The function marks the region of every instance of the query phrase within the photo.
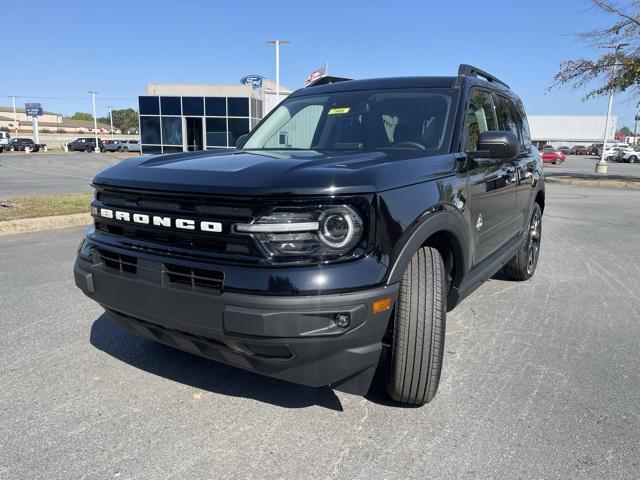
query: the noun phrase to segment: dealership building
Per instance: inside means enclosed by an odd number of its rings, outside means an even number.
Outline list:
[[[596,143],[603,143],[606,116],[558,115],[529,115],[528,119],[533,143],[538,147],[545,145],[559,146],[590,145]],[[610,120],[607,138],[612,140],[616,131],[617,117],[613,116]]]
[[[247,84],[147,84],[146,95],[139,96],[140,134],[143,153],[156,154],[234,147],[238,137],[250,131],[277,103],[276,87],[273,81],[253,75]],[[280,101],[293,91],[280,85]]]

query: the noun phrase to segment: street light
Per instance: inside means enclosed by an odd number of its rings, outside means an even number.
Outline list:
[[[609,93],[609,98],[607,114],[605,122],[605,126],[603,144],[601,158],[596,164],[595,171],[597,173],[607,173],[607,163],[605,157],[605,152],[607,143],[607,139],[613,102],[614,90],[612,87]],[[623,43],[614,47],[612,46],[607,48],[614,48],[615,54],[615,60],[612,69],[612,81],[615,80],[617,66],[616,64],[618,51],[622,48],[627,46],[630,44]]]
[[[270,40],[266,42],[269,44],[274,44],[276,48],[276,107],[279,103],[280,99],[280,80],[279,82],[280,76],[280,45],[288,44],[291,43],[287,40]]]
[[[95,149],[99,150],[98,133],[97,129],[97,125],[96,106],[95,97],[98,92],[96,91],[91,90],[87,92],[92,96],[93,115],[94,123],[95,148]]]

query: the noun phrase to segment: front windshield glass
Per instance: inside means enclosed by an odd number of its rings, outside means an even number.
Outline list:
[[[450,126],[454,108],[454,91],[446,89],[385,89],[373,91],[356,91],[314,95],[287,99],[256,128],[243,146],[246,150],[349,150],[364,151],[386,149],[400,149],[424,151],[432,154],[447,152],[450,140]]]

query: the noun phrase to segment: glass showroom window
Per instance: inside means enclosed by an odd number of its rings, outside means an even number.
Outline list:
[[[230,97],[227,99],[228,103],[228,115],[231,117],[249,117],[249,98],[245,97]]]
[[[206,118],[206,143],[208,147],[227,147],[227,118]]]
[[[204,106],[203,97],[182,97],[182,114],[185,116],[204,116]]]
[[[177,116],[181,115],[181,97],[160,97],[161,109],[161,114],[164,115],[177,115]]]
[[[226,97],[205,97],[205,104],[206,116],[213,117],[223,117],[227,116],[227,110]]]
[[[236,147],[236,142],[239,136],[249,133],[249,118],[229,118],[228,122],[229,124],[229,147]]]
[[[162,117],[162,141],[163,145],[170,145],[179,146],[182,150],[182,119],[179,117]]]
[[[142,144],[153,144],[157,145],[161,144],[160,123],[160,117],[141,116],[140,119],[141,141]]]
[[[139,115],[159,115],[160,112],[159,107],[159,97],[155,96],[139,96]]]

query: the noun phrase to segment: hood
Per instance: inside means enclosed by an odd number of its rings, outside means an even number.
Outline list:
[[[246,195],[331,195],[378,192],[448,175],[455,171],[455,159],[453,155],[424,156],[423,152],[400,150],[389,152],[374,151],[368,152],[267,151],[226,150],[221,152],[206,151],[154,156],[143,156],[125,160],[98,173],[92,182],[97,185],[180,192],[211,194]]]

